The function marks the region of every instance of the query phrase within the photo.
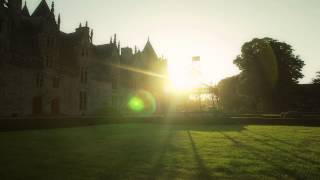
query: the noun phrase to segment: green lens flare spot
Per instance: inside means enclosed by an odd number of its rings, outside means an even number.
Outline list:
[[[144,103],[141,99],[137,97],[134,97],[130,99],[128,104],[130,109],[135,112],[140,112],[144,110]]]

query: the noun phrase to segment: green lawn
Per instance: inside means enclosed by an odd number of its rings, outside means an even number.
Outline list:
[[[205,179],[320,179],[320,128],[316,127],[276,126],[238,126],[204,125],[198,126],[184,125],[136,124],[116,124],[88,127],[61,129],[0,132],[0,180],[13,179],[50,179],[54,180],[73,179],[77,180],[84,179]]]

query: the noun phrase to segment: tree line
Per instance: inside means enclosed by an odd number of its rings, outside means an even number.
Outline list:
[[[218,104],[221,109],[231,112],[264,112],[268,113],[275,112],[282,112],[288,110],[293,109],[297,106],[296,98],[298,94],[299,79],[303,78],[302,70],[305,64],[299,55],[295,55],[294,50],[291,45],[271,38],[256,38],[244,44],[241,49],[241,54],[237,56],[233,62],[242,71],[238,75],[221,80],[216,87],[215,93],[218,98]],[[316,76],[313,80],[313,84],[320,84],[320,72],[317,72]]]

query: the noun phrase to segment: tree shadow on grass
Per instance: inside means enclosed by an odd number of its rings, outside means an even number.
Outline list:
[[[284,175],[284,173],[287,175],[292,177],[293,178],[301,179],[305,179],[308,178],[300,174],[296,171],[286,168],[285,167],[278,164],[278,163],[271,159],[267,158],[268,157],[264,155],[270,153],[266,151],[263,151],[255,147],[244,143],[237,140],[223,132],[220,132],[224,137],[232,142],[241,148],[243,148],[252,154],[259,159],[266,163],[274,167],[278,170],[279,174],[280,175]],[[278,178],[280,177],[275,177]]]
[[[168,134],[165,139],[164,139],[162,148],[161,149],[159,154],[159,158],[157,159],[155,164],[151,171],[151,176],[155,179],[161,175],[163,167],[163,162],[165,158],[167,152],[172,141],[173,134],[172,129],[170,129]]]
[[[290,151],[275,145],[268,142],[264,140],[248,134],[244,132],[241,132],[242,134],[243,135],[254,140],[254,141],[266,146],[268,146],[279,151],[287,157],[287,158],[284,159],[291,159],[295,161],[299,160],[300,161],[305,164],[309,164],[309,163],[313,165],[320,165],[320,163],[317,161],[311,160],[313,159],[302,157],[304,156],[298,155],[300,154],[304,154],[306,152],[302,152],[300,151],[299,154],[298,153],[294,151]],[[297,151],[299,151],[300,150],[295,149]]]
[[[180,125],[178,126],[173,126],[173,129],[177,130],[186,131],[190,131],[207,132],[221,132],[219,131],[228,132],[239,132],[247,129],[245,127],[244,125]]]
[[[210,173],[210,172],[206,166],[202,158],[200,157],[197,146],[196,145],[190,132],[191,131],[187,131],[187,134],[189,138],[191,145],[194,156],[194,158],[196,161],[198,168],[199,173],[198,176],[199,179],[213,179],[213,178]]]
[[[275,141],[279,143],[285,144],[285,145],[294,147],[295,148],[301,148],[301,147],[295,144],[287,142],[287,141],[276,138],[272,136],[259,133],[251,131],[252,130],[246,129],[245,129],[247,133],[249,133],[253,135],[254,136],[258,136],[266,138],[270,140]],[[300,153],[312,153],[318,155],[316,156],[320,156],[320,152],[313,151],[308,149],[304,149],[303,151],[300,151]]]
[[[222,131],[231,132],[236,131],[234,132],[245,130],[244,126],[238,125],[219,125],[215,126],[197,125],[172,125],[167,136],[163,142],[163,146],[161,148],[159,157],[156,161],[155,165],[154,166],[150,172],[150,175],[154,178],[152,179],[156,179],[164,175],[163,173],[164,173],[163,169],[165,168],[164,162],[166,158],[167,153],[170,151],[170,147],[172,142],[172,139],[175,133],[180,131],[188,133],[187,134],[188,139],[190,142],[191,147],[193,154],[193,155],[197,168],[197,173],[195,178],[198,179],[215,179],[210,172],[210,170],[206,167],[205,163],[201,157],[199,153],[199,151],[194,140],[192,136],[191,131],[200,132],[217,132]],[[177,177],[178,174],[172,174],[168,173],[169,177],[167,175],[167,178],[173,178]],[[175,172],[175,167],[170,167],[170,172]]]

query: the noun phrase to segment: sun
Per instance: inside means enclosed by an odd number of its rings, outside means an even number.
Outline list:
[[[199,84],[198,80],[195,78],[192,72],[192,67],[187,65],[175,64],[173,63],[169,65],[169,86],[171,91],[180,92],[186,92],[191,90],[197,87]]]

